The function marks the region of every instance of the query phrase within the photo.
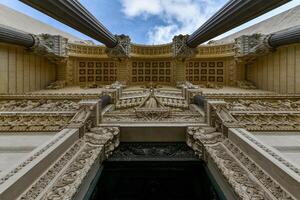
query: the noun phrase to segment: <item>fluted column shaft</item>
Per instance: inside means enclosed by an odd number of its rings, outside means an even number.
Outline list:
[[[32,35],[24,33],[8,28],[1,26],[0,27],[0,42],[12,44],[18,45],[26,47],[31,47],[35,44],[35,40]]]
[[[231,0],[225,5],[205,23],[201,27],[191,34],[187,40],[187,45],[192,48],[194,48],[203,43],[211,39],[244,23],[271,10],[284,4],[291,0]]]
[[[268,41],[270,46],[275,48],[280,46],[285,45],[296,43],[300,43],[300,26],[296,27],[294,27],[290,29],[283,31],[278,32],[271,35]]]
[[[110,48],[115,47],[118,43],[117,38],[110,32],[86,9],[82,6],[78,0],[19,0],[22,2],[44,13],[65,24],[83,33],[100,42],[104,44]]]

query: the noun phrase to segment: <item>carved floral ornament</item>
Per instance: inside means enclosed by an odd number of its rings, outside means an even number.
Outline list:
[[[38,196],[42,199],[73,199],[76,194],[83,183],[92,166],[97,162],[101,162],[109,157],[114,149],[119,145],[119,129],[116,127],[96,127],[98,128],[93,128],[81,139],[80,139],[59,159],[18,199],[27,200],[36,199]],[[51,186],[49,186],[51,182]]]
[[[216,165],[220,172],[232,188],[237,196],[241,199],[284,199],[291,200],[296,198],[291,195],[280,185],[276,182],[260,167],[253,161],[240,149],[228,139],[225,138],[212,127],[187,127],[187,145],[193,149],[196,155],[206,161],[210,158],[212,162]]]

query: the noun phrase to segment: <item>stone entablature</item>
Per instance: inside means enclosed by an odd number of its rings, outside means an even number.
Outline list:
[[[131,51],[128,57],[139,58],[173,58],[172,47],[172,43],[168,44],[158,45],[149,45],[131,44]],[[91,58],[109,58],[105,52],[106,48],[105,46],[85,44],[68,43],[68,55],[72,57]],[[235,53],[234,48],[234,43],[227,43],[229,44],[211,45],[200,45],[197,49],[197,53],[195,54],[195,58],[210,58],[233,57]]]

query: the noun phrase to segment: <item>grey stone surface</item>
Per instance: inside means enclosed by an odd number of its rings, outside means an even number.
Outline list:
[[[71,41],[81,41],[82,39],[53,27],[50,25],[44,23],[27,15],[10,8],[0,3],[0,26],[10,27],[20,31],[27,32],[25,33],[39,34],[46,33],[54,35],[60,35],[67,38]]]

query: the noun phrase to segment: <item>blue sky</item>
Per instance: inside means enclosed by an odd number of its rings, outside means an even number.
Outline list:
[[[129,35],[133,43],[153,44],[170,43],[174,35],[183,34],[190,34],[195,30],[227,2],[227,0],[80,0],[81,3],[103,24],[114,34],[124,34]],[[53,26],[64,31],[84,39],[90,39],[90,38],[55,20],[25,5],[17,0],[0,0],[1,3]],[[298,5],[300,5],[300,0],[294,0],[272,11],[218,37],[219,38],[247,27],[289,9]]]

